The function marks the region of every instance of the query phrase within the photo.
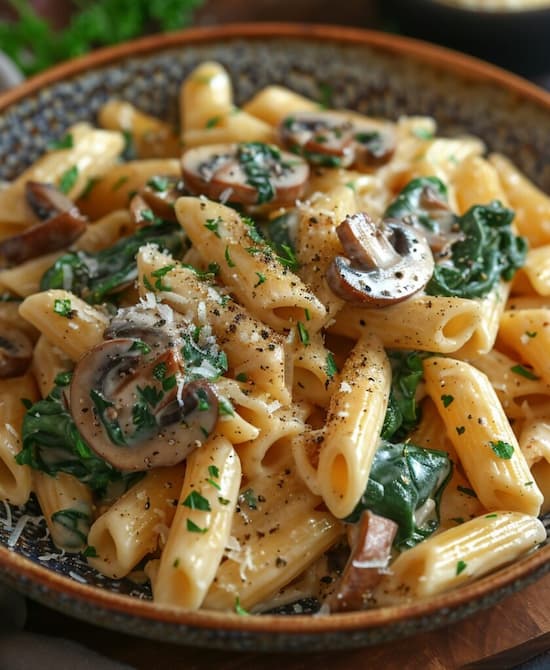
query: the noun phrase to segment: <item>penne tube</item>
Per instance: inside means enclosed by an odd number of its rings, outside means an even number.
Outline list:
[[[507,509],[536,516],[539,512],[543,497],[530,474],[528,465],[496,394],[487,376],[468,363],[443,357],[431,357],[424,360],[424,371],[427,391],[435,404],[446,427],[447,435],[453,444],[466,474],[478,498],[487,510]]]
[[[154,600],[164,604],[175,605],[189,609],[196,609],[200,607],[214,579],[231,531],[231,522],[238,495],[241,478],[241,471],[239,459],[232,446],[224,437],[214,436],[188,457],[185,477],[174,519],[161,558],[156,577],[153,583]]]
[[[78,552],[83,550],[88,542],[88,534],[92,520],[93,508],[92,494],[89,488],[73,476],[60,472],[54,477],[35,469],[32,474],[33,488],[43,514],[46,520],[52,541],[58,549],[69,552]]]
[[[185,469],[183,463],[169,468],[158,468],[147,472],[143,478],[135,484],[94,521],[89,533],[88,542],[95,550],[96,556],[88,558],[89,564],[103,574],[114,579],[120,579],[126,575],[148,554],[156,550],[160,540],[164,537],[164,542],[176,510],[175,506],[183,480]]]
[[[108,322],[107,317],[100,311],[68,291],[53,289],[44,292],[31,295],[20,305],[20,314],[43,333],[48,340],[75,362],[84,354],[101,341]]]
[[[411,549],[404,552],[390,565],[389,572],[382,580],[374,593],[374,597],[378,605],[393,605],[439,594],[468,583],[525,555],[546,539],[546,532],[542,523],[535,517],[517,512],[499,511],[482,516],[427,539]]]
[[[241,304],[262,321],[276,330],[287,330],[307,321],[307,329],[312,332],[319,330],[326,318],[326,309],[300,278],[277,261],[271,252],[249,235],[248,227],[235,210],[202,198],[181,197],[176,203],[176,214],[181,225],[204,259],[215,262],[220,267],[219,274],[224,283]],[[211,221],[216,223],[215,230],[211,229]]]
[[[372,462],[377,448],[389,397],[391,378],[391,367],[381,342],[375,335],[365,334],[358,341],[347,360],[336,382],[337,386],[331,398],[327,414],[325,435],[319,454],[318,481],[322,497],[329,510],[338,518],[343,518],[352,512],[366,488]]]

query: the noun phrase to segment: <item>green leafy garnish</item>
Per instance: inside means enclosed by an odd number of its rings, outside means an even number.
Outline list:
[[[333,379],[334,375],[338,373],[338,369],[332,351],[327,354],[326,360],[325,371],[329,379]]]
[[[511,280],[517,270],[524,265],[527,249],[526,239],[515,235],[511,226],[515,212],[502,206],[497,200],[487,205],[474,206],[462,216],[457,218],[457,225],[465,237],[452,245],[450,264],[436,264],[433,276],[426,288],[427,294],[469,298],[482,297],[488,294],[500,279]]]
[[[70,299],[54,299],[54,306],[53,311],[57,314],[64,317],[69,318],[72,316],[72,310],[71,303]]]
[[[446,408],[450,406],[454,400],[454,396],[450,395],[443,394],[442,396],[441,394],[441,400],[444,408]]]
[[[497,441],[492,441],[488,444],[490,444],[491,448],[498,457],[507,460],[511,459],[514,453],[514,447],[510,443],[500,440]]]
[[[237,151],[237,158],[246,176],[246,180],[249,185],[256,189],[257,193],[257,204],[262,204],[271,201],[275,195],[275,191],[271,181],[274,165],[282,165],[280,161],[281,156],[280,151],[277,147],[259,142],[249,142],[240,144]]]
[[[82,553],[83,556],[88,558],[95,558],[99,556],[95,547],[91,545],[88,545],[84,550]]]
[[[239,499],[246,503],[249,508],[256,511],[258,501],[257,497],[252,488],[248,488],[240,494]]]
[[[207,532],[208,528],[201,528],[190,519],[186,519],[186,527],[189,532],[198,533],[199,533],[203,534]]]
[[[78,167],[75,165],[69,168],[60,176],[59,181],[59,190],[64,194],[68,194],[77,182],[79,172]]]
[[[510,368],[512,372],[530,380],[538,380],[541,378],[533,372],[533,371],[526,367],[522,365],[518,364],[513,366]]]
[[[235,600],[235,604],[234,608],[236,613],[241,616],[248,616],[251,614],[240,604],[240,600],[239,596],[236,596]]]
[[[92,519],[90,514],[80,510],[69,508],[56,511],[51,515],[51,519],[54,523],[58,524],[68,531],[64,538],[64,545],[68,548],[78,548],[87,542],[87,538]]]
[[[59,150],[72,148],[74,145],[73,135],[71,133],[67,133],[66,135],[61,138],[57,140],[52,141],[47,144],[47,150]]]
[[[192,509],[203,511],[211,511],[211,507],[208,499],[203,496],[198,492],[194,490],[188,495],[182,503],[182,505]]]
[[[456,576],[460,575],[465,569],[466,569],[467,565],[463,560],[459,560],[457,563],[456,568]]]
[[[300,340],[304,346],[308,346],[310,343],[310,338],[309,333],[305,326],[302,322],[297,322],[297,328]]]
[[[144,227],[131,236],[121,239],[111,247],[95,253],[81,251],[64,253],[42,277],[40,285],[41,290],[56,289],[66,289],[81,297],[91,304],[101,303],[108,297],[132,283],[138,275],[135,257],[140,247],[149,243],[158,245],[159,249],[176,256],[182,252],[184,247],[183,231],[178,224],[163,222],[162,223]]]
[[[67,27],[59,31],[55,29],[35,11],[31,3],[26,0],[12,0],[11,4],[17,12],[17,20],[12,22],[0,21],[0,42],[2,49],[28,77],[59,62],[69,60],[99,47],[120,43],[150,32],[166,32],[180,29],[190,25],[195,9],[202,4],[202,0],[132,0],[127,2],[118,0],[72,2],[74,11]]]
[[[125,488],[140,478],[142,474],[120,472],[95,454],[82,439],[63,400],[63,389],[70,381],[70,373],[64,373],[57,376],[54,389],[46,398],[35,403],[30,407],[24,417],[22,429],[22,448],[15,458],[20,465],[28,465],[34,469],[43,471],[52,476],[62,472],[72,475],[101,495],[105,492],[110,483],[122,482]]]
[[[168,190],[170,183],[169,177],[157,176],[153,176],[147,181],[147,185],[152,189],[157,192],[164,192]]]
[[[390,351],[388,355],[392,366],[392,382],[389,399],[381,435],[386,440],[401,440],[420,422],[420,413],[416,403],[416,391],[423,375],[423,360],[427,354],[414,351],[410,352]]]
[[[399,527],[394,544],[401,549],[410,548],[427,537],[436,530],[439,524],[439,503],[442,493],[450,478],[452,470],[452,464],[446,452],[424,448],[411,444],[393,444],[383,440],[375,455],[366,489],[354,511],[346,520],[354,522],[358,520],[363,510],[368,509],[397,523]],[[418,525],[414,513],[431,498],[435,503],[431,512]]]

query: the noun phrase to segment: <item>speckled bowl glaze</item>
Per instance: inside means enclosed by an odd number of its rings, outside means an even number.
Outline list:
[[[0,97],[0,179],[12,179],[44,151],[47,142],[62,135],[68,126],[78,120],[93,120],[100,106],[111,96],[122,97],[151,113],[175,120],[179,84],[198,63],[210,58],[222,62],[231,74],[238,103],[265,85],[279,82],[315,99],[330,85],[333,106],[354,108],[369,114],[395,118],[406,113],[434,115],[443,134],[466,130],[482,137],[491,149],[510,155],[540,186],[550,191],[550,96],[518,78],[463,56],[401,38],[349,29],[269,24],[205,29],[147,39],[100,52],[59,67]],[[35,502],[21,509],[0,506],[0,568],[3,579],[31,597],[68,614],[102,626],[158,640],[237,650],[314,650],[346,648],[378,643],[452,623],[509,595],[550,570],[550,544],[515,564],[457,591],[411,605],[332,616],[314,616],[310,614],[243,616],[204,611],[186,612],[153,604],[148,589],[124,580],[114,581],[98,576],[79,556],[57,556]],[[22,514],[30,516],[18,543],[9,548],[11,531]]]

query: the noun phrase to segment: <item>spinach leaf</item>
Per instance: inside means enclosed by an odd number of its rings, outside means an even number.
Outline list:
[[[429,206],[435,198],[442,203],[447,203],[447,189],[444,183],[437,177],[423,177],[411,180],[402,190],[397,197],[389,206],[384,214],[384,218],[400,220],[409,225],[417,227],[421,226],[432,232],[436,233],[440,231],[443,216],[449,228],[449,216],[455,218],[449,210]]]
[[[420,413],[415,401],[416,391],[423,375],[423,359],[430,354],[423,352],[388,351],[388,355],[392,366],[392,382],[389,399],[381,435],[386,440],[394,439],[399,440],[404,438],[418,423],[420,419]]]
[[[91,304],[101,303],[109,296],[124,288],[137,278],[137,269],[135,258],[141,246],[150,243],[157,244],[161,250],[165,250],[174,255],[180,254],[184,245],[184,233],[177,223],[160,222],[150,226],[144,227],[131,236],[120,240],[112,246],[96,253],[78,252],[70,252],[59,258],[51,268],[47,270],[42,278],[40,286],[41,290],[54,289],[67,289],[80,296]]]
[[[515,212],[506,208],[499,201],[494,201],[488,205],[475,205],[457,221],[464,238],[454,243],[451,248],[451,264],[436,264],[433,276],[426,288],[427,294],[470,298],[486,296],[500,279],[511,280],[516,270],[524,265],[527,249],[526,239],[515,235],[511,227]]]
[[[356,522],[365,508],[394,521],[399,525],[394,545],[402,550],[413,546],[433,533],[439,525],[439,504],[442,493],[451,476],[452,464],[446,452],[424,448],[411,444],[392,444],[383,440],[375,455],[366,489],[355,509],[345,521]],[[417,520],[414,513],[426,503],[427,518]],[[433,509],[429,503],[430,499],[434,501]]]
[[[91,514],[79,509],[71,508],[66,508],[54,512],[51,517],[52,521],[65,529],[63,546],[67,548],[79,548],[86,544],[89,530],[92,522]]]
[[[89,486],[92,490],[100,495],[105,494],[109,485],[114,482],[121,482],[126,489],[136,481],[136,473],[122,473],[94,454],[82,438],[78,431],[70,413],[65,405],[63,388],[70,383],[70,374],[59,375],[53,390],[46,398],[35,403],[27,410],[22,427],[22,448],[15,460],[21,465],[26,465],[54,476],[59,472],[70,474]]]
[[[262,236],[277,255],[279,261],[286,267],[293,271],[299,270],[299,263],[296,256],[296,244],[295,240],[298,226],[298,215],[296,211],[291,210],[269,221],[260,222],[256,224],[259,231]]]
[[[246,176],[246,180],[248,184],[257,190],[257,204],[262,204],[271,201],[275,195],[275,191],[272,183],[273,171],[273,166],[280,162],[281,154],[277,147],[259,142],[249,142],[240,144],[238,148],[238,160]]]

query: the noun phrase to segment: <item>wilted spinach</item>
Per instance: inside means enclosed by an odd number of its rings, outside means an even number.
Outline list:
[[[446,452],[424,448],[411,444],[382,442],[375,455],[366,489],[353,512],[346,520],[355,523],[365,509],[395,521],[399,527],[394,544],[400,549],[410,548],[433,533],[439,525],[439,504],[442,493],[451,476],[452,464]],[[417,519],[414,513],[427,503],[425,518]],[[432,507],[429,502],[430,499],[434,501]]]
[[[41,279],[40,290],[55,289],[66,289],[78,295],[91,304],[101,303],[109,296],[127,286],[137,278],[137,267],[135,259],[140,247],[149,243],[157,244],[160,249],[176,256],[180,254],[184,245],[184,234],[178,223],[160,222],[140,229],[132,235],[120,240],[112,246],[96,253],[78,252],[70,252],[60,257]]]
[[[22,448],[15,460],[21,465],[26,465],[54,476],[59,472],[70,474],[89,486],[96,493],[103,495],[111,483],[118,482],[127,488],[141,477],[141,473],[122,473],[94,454],[82,438],[64,401],[64,389],[70,382],[70,372],[58,376],[53,390],[46,398],[35,403],[27,410],[22,427]]]

